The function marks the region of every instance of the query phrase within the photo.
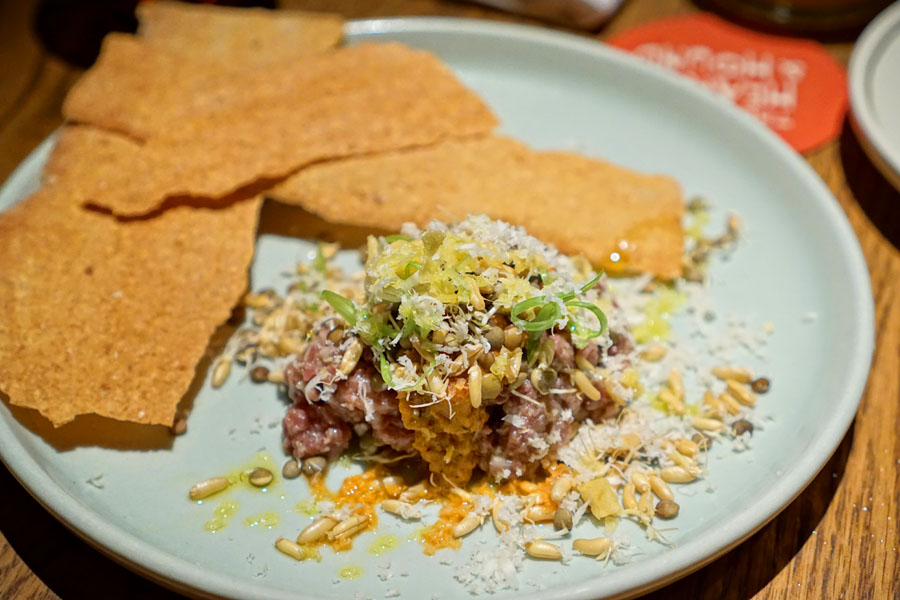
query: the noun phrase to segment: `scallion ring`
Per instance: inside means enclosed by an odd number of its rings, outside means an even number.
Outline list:
[[[320,295],[327,302],[352,326],[356,326],[358,315],[358,309],[352,301],[338,293],[328,290],[323,290]]]

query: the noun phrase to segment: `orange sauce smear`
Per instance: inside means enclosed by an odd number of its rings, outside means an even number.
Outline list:
[[[328,500],[334,502],[336,506],[355,505],[352,514],[367,516],[368,520],[364,529],[354,535],[331,541],[324,540],[311,546],[330,545],[335,552],[342,552],[352,548],[354,538],[360,533],[376,528],[378,524],[376,508],[384,499],[397,499],[409,486],[398,483],[388,485],[382,480],[390,474],[382,465],[374,465],[362,473],[346,478],[336,493],[327,488],[323,474],[317,474],[308,480],[311,491],[316,500]],[[419,539],[426,555],[431,555],[443,548],[459,549],[463,541],[452,536],[453,528],[469,514],[473,508],[471,503],[444,486],[438,487],[426,481],[424,490],[420,498],[439,503],[441,507],[437,520],[419,531]],[[521,480],[509,481],[499,485],[491,483],[484,479],[471,483],[468,487],[472,493],[488,495],[494,497],[499,494],[538,497],[539,501],[533,505],[556,510],[557,504],[550,499],[550,492],[554,483],[559,477],[572,473],[564,464],[555,464],[548,469],[548,475],[540,482]]]
[[[443,504],[437,521],[431,525],[424,528],[420,533],[420,540],[424,547],[424,553],[429,556],[441,549],[446,548],[459,549],[461,545],[461,540],[453,537],[452,531],[456,524],[466,517],[472,508],[471,503],[454,494],[445,494],[443,498]]]

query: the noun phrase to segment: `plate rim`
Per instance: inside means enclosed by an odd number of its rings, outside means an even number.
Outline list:
[[[848,83],[851,113],[851,122],[864,150],[875,165],[899,192],[900,190],[900,149],[892,147],[880,126],[880,121],[874,108],[871,104],[871,97],[869,93],[872,69],[883,56],[883,48],[889,34],[894,31],[900,34],[900,2],[896,2],[885,9],[865,28],[854,46],[848,65]]]
[[[618,63],[642,76],[657,79],[702,104],[722,110],[792,167],[836,234],[835,243],[842,248],[842,259],[849,268],[848,280],[855,323],[851,345],[859,350],[847,367],[848,377],[838,395],[838,408],[800,461],[778,478],[758,502],[734,514],[720,530],[706,533],[643,564],[644,574],[636,579],[630,574],[607,574],[601,581],[614,583],[606,598],[630,597],[664,586],[718,558],[758,531],[801,493],[834,453],[854,418],[868,378],[874,346],[874,306],[867,266],[859,242],[838,202],[808,163],[779,137],[748,114],[694,82],[592,39],[526,25],[447,17],[396,17],[347,21],[344,32],[347,37],[416,32],[488,36],[541,44],[590,55],[597,59]],[[56,484],[23,446],[9,443],[16,438],[4,414],[0,421],[0,458],[26,490],[55,517],[103,553],[146,577],[189,594],[247,598],[304,598],[294,594],[262,586],[232,576],[212,573],[159,549],[131,533],[111,525]],[[521,599],[571,600],[597,598],[596,579],[554,590],[520,594]],[[44,140],[15,170],[0,189],[0,193],[19,182],[31,179],[53,144],[52,136]]]

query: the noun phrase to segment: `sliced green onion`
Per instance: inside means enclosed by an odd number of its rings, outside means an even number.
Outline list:
[[[316,251],[316,256],[311,266],[317,271],[323,274],[325,274],[327,270],[327,262],[324,256],[322,249],[322,245],[318,244]]]
[[[327,302],[352,326],[356,326],[358,315],[358,309],[352,301],[337,293],[329,290],[323,290],[320,295]]]
[[[586,309],[593,313],[597,318],[600,324],[600,330],[587,330],[588,337],[595,337],[600,335],[607,329],[608,323],[606,315],[602,310],[592,303],[581,301],[571,301],[566,304],[567,307],[574,307]]]
[[[390,244],[396,241],[410,241],[411,238],[409,236],[402,234],[390,234],[392,235],[385,236],[384,239],[388,244]]]
[[[595,277],[581,288],[580,293],[585,294],[597,284],[603,275],[603,271],[600,271]]]
[[[390,364],[384,353],[379,353],[379,370],[382,378],[385,384],[389,387],[393,387],[393,382],[390,368]]]
[[[533,332],[540,332],[552,328],[554,324],[560,317],[560,308],[555,302],[549,301],[543,297],[535,297],[518,303],[513,308],[511,312],[511,320],[518,327],[524,331]],[[526,311],[537,306],[541,307],[533,320],[527,321],[519,316]]]
[[[416,261],[411,261],[405,265],[404,271],[404,275],[403,279],[407,279],[413,275],[416,271],[422,269],[424,266]]]
[[[580,288],[578,293],[583,294],[587,292],[597,284],[603,275],[603,270],[591,280]],[[573,301],[576,296],[576,292],[572,291],[573,292],[560,293],[556,295],[566,303]]]

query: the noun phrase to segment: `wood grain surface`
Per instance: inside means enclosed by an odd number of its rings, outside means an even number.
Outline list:
[[[773,521],[736,549],[693,574],[648,596],[655,599],[821,598],[875,599],[900,598],[900,506],[900,261],[900,197],[873,168],[847,124],[839,138],[805,155],[839,200],[859,238],[869,266],[876,306],[877,347],[867,389],[855,420],[835,454],[810,486]],[[0,598],[174,598],[178,596],[118,566],[70,533],[29,496],[5,468],[0,468]],[[4,179],[25,156],[61,123],[60,104],[79,71],[44,51],[31,29],[36,0],[0,2],[0,179]],[[340,12],[351,18],[421,14],[463,16],[533,23],[537,22],[465,4],[427,0],[312,0],[281,3],[292,6]],[[686,0],[630,0],[609,25],[596,35],[600,38],[649,20],[699,10]],[[852,40],[825,44],[844,65],[852,49]]]

